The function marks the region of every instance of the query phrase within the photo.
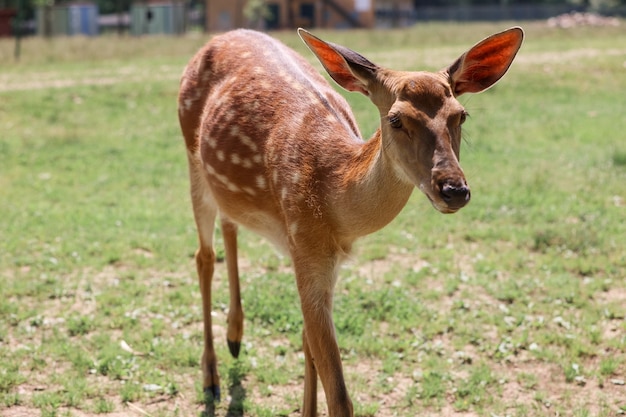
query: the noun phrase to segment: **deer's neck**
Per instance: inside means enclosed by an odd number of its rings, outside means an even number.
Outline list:
[[[405,205],[415,185],[408,182],[396,169],[388,154],[385,154],[380,127],[368,141],[354,147],[349,157],[345,158],[337,168],[339,182],[335,202],[336,206],[335,215],[339,217],[338,223],[345,229],[342,234],[356,238],[373,232],[380,229],[394,219]]]

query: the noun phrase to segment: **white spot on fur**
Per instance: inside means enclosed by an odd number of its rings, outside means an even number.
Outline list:
[[[266,189],[266,185],[267,186],[265,177],[262,175],[260,175],[256,177],[256,181],[258,188],[262,190]]]
[[[308,99],[312,102],[315,102],[317,98],[317,97],[314,93],[310,91],[306,91],[306,95]]]
[[[250,187],[245,186],[241,189],[246,193],[252,196],[256,196],[256,194],[255,190]]]
[[[247,158],[245,158],[241,161],[241,165],[245,168],[252,168],[253,164],[251,160]]]
[[[227,123],[231,121],[235,118],[236,114],[234,110],[228,110],[224,115],[224,123]]]
[[[243,144],[249,147],[252,151],[256,152],[258,151],[258,147],[256,143],[249,137],[243,134],[239,136],[239,137],[242,143]]]
[[[216,141],[207,133],[205,133],[202,137],[202,142],[208,144],[209,147],[213,149],[215,149],[217,145],[217,141]]]
[[[205,167],[210,176],[214,178],[223,186],[229,190],[233,192],[240,192],[241,190],[235,183],[231,182],[227,176],[216,172],[215,168],[209,165],[205,165]]]
[[[233,192],[239,192],[241,191],[238,186],[231,182],[227,182],[226,185],[227,189]]]
[[[222,162],[225,161],[225,155],[223,151],[222,150],[218,150],[216,153],[216,156],[218,160]]]
[[[241,163],[241,159],[238,154],[234,153],[232,154],[231,155],[231,163],[234,165],[240,165]]]
[[[301,83],[296,80],[291,79],[290,81],[290,85],[295,91],[299,91],[303,90],[303,86]]]
[[[295,235],[296,234],[298,229],[298,224],[296,220],[289,225],[289,231],[291,235]]]

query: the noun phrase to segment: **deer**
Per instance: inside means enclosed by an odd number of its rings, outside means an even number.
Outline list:
[[[460,164],[461,127],[469,114],[457,98],[463,94],[483,92],[501,79],[508,70],[522,44],[525,32],[517,26],[484,38],[439,72],[393,70],[377,65],[349,48],[325,41],[300,28],[298,34],[330,76],[341,88],[366,95],[378,110],[381,123],[369,140],[363,140],[348,103],[305,58],[269,35],[241,28],[215,36],[192,57],[182,75],[178,100],[178,116],[188,156],[191,202],[199,239],[195,258],[202,300],[204,343],[201,364],[207,408],[220,400],[220,381],[212,335],[211,287],[215,266],[214,234],[219,216],[230,292],[226,337],[231,356],[238,358],[244,329],[237,255],[237,229],[242,226],[258,234],[291,258],[303,318],[302,343],[305,366],[302,417],[317,416],[317,382],[321,381],[330,417],[353,417],[353,406],[347,389],[332,314],[334,292],[340,264],[349,256],[354,240],[383,228],[399,214],[417,187],[439,213],[455,213],[470,201],[471,192]]]

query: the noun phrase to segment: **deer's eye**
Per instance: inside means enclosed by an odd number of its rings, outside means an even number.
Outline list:
[[[395,129],[399,129],[402,128],[402,122],[400,117],[398,113],[395,113],[388,116],[388,120],[391,127]]]
[[[459,124],[462,125],[466,120],[469,115],[470,114],[466,111],[463,111],[461,114]]]

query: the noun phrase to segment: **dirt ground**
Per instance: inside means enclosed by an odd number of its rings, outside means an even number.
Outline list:
[[[604,381],[588,380],[567,384],[562,377],[562,370],[522,354],[507,363],[492,365],[498,367],[497,373],[501,380],[501,400],[509,406],[506,415],[516,415],[516,406],[520,404],[533,405],[533,415],[552,416],[554,405],[566,399],[572,407],[572,416],[576,408],[588,410],[590,416],[604,415],[602,409],[610,409],[615,416],[625,414],[618,407],[623,406],[626,399],[626,387],[623,380],[624,374],[617,378]],[[64,88],[76,85],[107,85],[135,79],[140,81],[144,75],[126,69],[117,74],[109,74],[106,78],[96,73],[87,73],[80,77],[70,79],[58,74],[44,74],[36,79],[9,80],[7,75],[0,75],[0,92],[49,88]],[[150,403],[137,405],[132,403],[122,404],[118,398],[112,398],[116,411],[105,415],[112,417],[155,416],[171,415],[186,416],[197,416],[201,410],[194,399],[180,394],[174,397],[154,398]],[[621,49],[617,46],[608,52],[585,49],[567,51],[560,54],[539,54],[523,53],[517,62],[538,64],[568,61],[574,61],[582,57],[589,59],[604,53],[626,56],[626,49]],[[273,402],[280,402],[286,396],[300,397],[302,388],[301,381],[294,381],[287,385],[278,387],[271,397],[263,396],[252,390],[245,394],[253,401],[269,405]],[[380,417],[392,417],[398,415],[392,406],[406,395],[400,376],[394,391],[378,398],[367,398],[368,402],[378,401],[381,409],[375,414]],[[374,383],[379,365],[371,363],[361,363],[355,366],[346,366],[346,374],[355,374]],[[14,406],[0,411],[1,417],[30,417],[42,415],[40,409],[23,406]],[[451,404],[445,404],[443,408],[426,412],[424,416],[440,416],[473,417],[475,413],[456,412]],[[87,413],[77,409],[66,409],[60,408],[57,416],[69,415],[77,417],[96,417],[104,414]],[[531,374],[537,377],[536,385],[531,389],[522,386],[518,381],[519,374]],[[173,67],[160,71],[162,80],[178,80],[181,68]],[[604,295],[612,301],[619,300],[626,304],[626,289],[610,291]],[[216,416],[239,416],[228,411],[229,398],[227,396],[217,408]],[[324,397],[319,389],[320,416],[327,416]],[[181,382],[182,392],[194,392],[192,381]],[[37,391],[37,387],[24,384],[18,389],[25,392],[31,390]],[[617,327],[603,329],[607,333],[612,334],[621,330]],[[299,410],[294,410],[287,417],[299,417]],[[536,397],[535,392],[550,393],[540,399]],[[384,268],[384,264],[367,267]],[[353,391],[352,395],[357,399],[360,394]],[[500,417],[492,413],[492,417]]]

